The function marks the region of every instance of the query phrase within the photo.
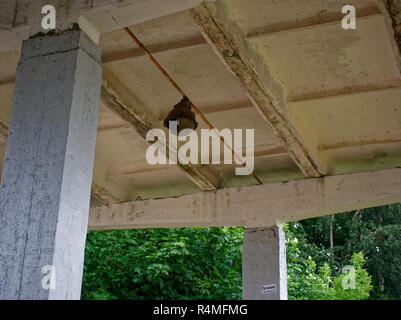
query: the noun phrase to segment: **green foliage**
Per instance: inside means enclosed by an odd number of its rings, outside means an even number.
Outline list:
[[[332,291],[333,299],[342,300],[363,300],[369,298],[369,293],[373,287],[371,283],[371,277],[368,272],[361,267],[365,264],[365,260],[362,252],[352,254],[350,261],[351,265],[354,269],[353,271],[349,270],[346,272],[341,274],[334,278]],[[348,288],[352,285],[349,280],[353,274],[355,279],[354,288]]]
[[[243,228],[221,228],[165,229],[130,230],[116,231],[91,231],[88,235],[86,250],[82,299],[215,299],[240,299],[242,294],[241,283],[241,249]]]
[[[240,299],[242,290],[241,267],[241,251],[243,228],[225,228],[200,228],[130,230],[89,232],[87,241],[82,299]],[[324,300],[371,299],[401,299],[401,204],[335,215],[334,221],[329,217],[322,217],[285,225],[287,250],[288,288],[290,299]],[[349,264],[355,269],[355,289],[348,288],[351,270],[343,273],[342,268]],[[332,224],[334,239],[334,247],[330,249],[330,228]]]
[[[363,251],[366,259],[365,268],[372,277],[373,289],[370,296],[371,299],[401,299],[401,203],[387,206],[366,209],[335,215],[334,224],[334,235],[333,266],[334,272],[339,273],[342,267],[348,263],[354,253]],[[319,267],[327,261],[322,252],[330,253],[329,240],[330,217],[321,217],[300,222],[307,242],[314,244],[319,250],[308,251]]]
[[[288,286],[288,296],[290,300],[300,300],[305,299],[307,300],[324,299],[324,296],[323,296],[330,284],[330,279],[316,272],[316,264],[311,257],[305,255],[306,250],[301,250],[300,246],[305,245],[303,232],[298,232],[297,235],[291,230],[295,230],[299,227],[298,223],[294,223],[289,226],[287,223],[284,227],[286,238]],[[325,274],[328,271],[323,269],[320,271]],[[313,250],[313,247],[310,245],[308,249]]]
[[[368,273],[363,267],[365,261],[362,252],[354,254],[350,261],[351,268],[346,272],[333,277],[331,268],[327,262],[318,268],[311,256],[305,257],[305,251],[313,252],[317,250],[316,246],[312,244],[306,244],[304,231],[298,222],[290,225],[285,225],[287,254],[288,290],[289,299],[296,300],[360,300],[368,298],[372,287],[371,282],[371,278]],[[348,282],[348,280],[354,275],[355,282],[353,287]],[[300,242],[302,245],[305,250],[300,250]],[[298,236],[302,241],[298,241]]]

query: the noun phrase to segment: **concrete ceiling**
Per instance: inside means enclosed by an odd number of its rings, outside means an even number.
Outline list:
[[[208,9],[225,33],[231,36],[242,59],[247,61],[263,89],[268,93],[276,110],[310,156],[320,175],[330,175],[395,168],[401,166],[401,82],[399,49],[394,37],[391,19],[380,0],[349,0],[357,9],[357,30],[342,30],[341,25],[343,1],[335,0],[253,0],[251,4],[243,0],[226,0],[208,4]],[[296,160],[287,141],[255,106],[255,102],[243,82],[219,55],[213,43],[207,40],[187,10],[130,27],[136,36],[150,49],[161,64],[217,129],[255,129],[255,173],[264,183],[305,178],[305,173]],[[134,123],[111,106],[109,100],[102,94],[93,184],[112,202],[140,199],[174,197],[199,191],[200,184],[177,165],[152,166],[147,163],[145,157],[148,144]],[[103,52],[103,89],[111,93],[128,112],[151,128],[162,128],[162,120],[181,97],[136,45],[124,30],[120,29],[101,35],[100,42]],[[19,51],[0,52],[0,121],[5,128],[8,124],[16,69],[19,56]],[[252,185],[257,183],[251,176],[235,176],[235,165],[203,165],[199,170],[219,188]],[[0,143],[0,159],[3,159],[6,137],[4,133]],[[91,205],[98,205],[105,200],[95,194]],[[199,120],[199,130],[207,126]]]

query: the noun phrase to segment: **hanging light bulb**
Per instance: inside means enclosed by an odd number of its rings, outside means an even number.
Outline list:
[[[176,134],[178,135],[182,130],[186,129],[190,129],[195,130],[198,126],[196,119],[195,113],[191,110],[191,106],[189,101],[187,97],[184,97],[179,103],[174,106],[173,110],[169,113],[164,121],[164,126],[171,130],[170,125],[171,120],[177,122],[177,130]]]

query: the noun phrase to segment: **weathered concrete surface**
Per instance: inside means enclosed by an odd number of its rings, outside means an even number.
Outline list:
[[[341,13],[342,1],[332,0],[323,2],[316,0],[257,1],[252,7],[242,0],[217,0],[217,1],[192,10],[197,15],[196,19],[206,33],[215,49],[248,90],[255,95],[254,85],[249,81],[249,75],[256,74],[259,85],[271,102],[260,99],[261,95],[256,95],[257,107],[272,125],[285,144],[292,156],[304,173],[311,172],[307,159],[311,159],[321,174],[328,175],[361,171],[363,167],[373,167],[377,170],[392,167],[394,162],[390,156],[386,159],[370,159],[363,164],[345,169],[344,162],[358,161],[353,150],[347,146],[335,149],[336,153],[323,151],[319,143],[325,140],[322,131],[315,129],[327,128],[336,121],[330,116],[342,106],[340,100],[343,95],[372,92],[379,96],[381,90],[399,88],[401,84],[399,65],[399,52],[393,51],[393,29],[382,0],[354,0],[347,3],[355,6],[357,13],[357,29],[349,32],[341,28],[341,19],[345,16]],[[361,122],[357,115],[358,111],[348,104],[342,120],[334,124],[342,130],[331,130],[332,135],[336,137],[336,141],[358,139],[357,130]],[[337,107],[329,108],[328,104],[319,100],[319,111],[329,117],[328,121],[311,121],[314,111],[309,107],[310,99],[332,97]],[[383,115],[384,108],[388,112],[397,112],[395,99],[389,104],[384,104],[380,100],[381,112],[367,121],[362,121],[370,126],[370,134],[376,126],[373,121],[384,123],[387,119]],[[397,36],[397,19],[399,4],[398,0],[392,3],[394,30]],[[394,155],[394,150],[380,150],[380,153],[392,155],[395,159],[399,159],[399,153]],[[354,128],[352,139],[341,134],[351,128]],[[386,141],[369,137],[377,145]],[[389,131],[400,141],[399,131]],[[247,64],[249,72],[244,72],[241,64]],[[354,123],[349,126],[343,125],[347,120]],[[206,19],[201,17],[208,15],[212,18]],[[400,119],[398,114],[392,119]],[[234,62],[242,59],[242,63]],[[371,135],[364,132],[363,136]],[[387,147],[380,145],[380,149]],[[312,116],[307,113],[311,110]]]
[[[296,162],[303,174],[307,177],[317,177],[321,176],[321,172],[303,144],[302,140],[296,131],[286,118],[280,114],[276,105],[280,103],[275,100],[283,100],[282,92],[274,94],[270,90],[266,90],[260,81],[253,69],[250,62],[244,56],[241,50],[233,38],[228,32],[224,32],[224,28],[217,21],[218,17],[212,13],[206,5],[190,10],[191,15],[196,23],[200,26],[201,30],[205,37],[214,48],[216,52],[238,78],[241,82],[243,87],[251,98],[253,104],[267,124],[273,128],[276,134],[287,148],[294,161]],[[274,91],[281,91],[278,85],[274,85]]]
[[[287,277],[286,254],[285,237],[281,226],[275,226],[263,229],[245,229],[242,251],[242,267],[243,289],[243,300],[287,300]]]
[[[394,34],[398,45],[401,51],[401,1],[399,0],[384,0],[387,9],[392,19],[394,31]]]
[[[17,73],[6,156],[2,176],[0,195],[0,299],[79,299],[81,286],[84,250],[87,227],[91,185],[94,158],[101,80],[100,49],[92,43],[86,35],[78,31],[52,37],[35,38],[24,43]],[[56,273],[55,290],[46,290],[42,288],[42,281],[46,274],[41,273],[43,266],[53,266]]]
[[[147,133],[152,129],[151,124],[147,123],[145,119],[139,114],[125,105],[114,91],[108,88],[106,83],[102,87],[102,101],[111,111],[120,116],[129,123],[139,136],[146,140]],[[202,190],[206,191],[216,190],[219,186],[218,177],[207,171],[207,168],[203,168],[199,165],[186,164],[186,165],[180,163],[176,166],[183,172]],[[167,142],[165,147],[170,148],[168,142]]]
[[[196,5],[196,1],[168,0],[168,7],[163,0],[125,0],[118,2],[111,0],[87,1],[62,1],[57,2],[69,4],[60,8],[60,24],[64,14],[74,15],[79,11],[94,26],[104,27],[100,41],[103,52],[103,82],[113,95],[103,97],[95,160],[94,183],[109,193],[98,197],[109,203],[142,199],[170,198],[199,192],[199,187],[205,189],[241,187],[255,184],[253,177],[235,175],[235,165],[202,165],[196,180],[177,167],[149,165],[146,160],[146,150],[149,146],[138,132],[142,125],[134,119],[141,119],[152,128],[160,128],[165,117],[180,98],[177,93],[121,27],[127,23],[132,31],[152,52],[160,63],[217,129],[255,129],[255,174],[265,183],[294,180],[321,174],[325,176],[391,169],[401,166],[401,109],[399,105],[401,94],[401,58],[396,40],[399,30],[399,1],[371,0],[350,0],[346,2],[357,9],[357,30],[345,30],[341,28],[343,0],[253,0],[251,5],[245,0],[219,0],[208,6],[219,35],[227,35],[226,60],[215,54],[216,45],[207,42],[187,11],[179,11]],[[0,52],[0,120],[7,126],[19,51]],[[17,11],[15,28],[5,29],[10,34],[28,24],[23,18],[25,8],[22,4]],[[232,67],[243,59],[247,64],[242,79],[230,73],[241,69]],[[258,91],[261,109],[255,108],[249,93],[250,89]],[[14,43],[0,34],[0,47]],[[207,127],[200,120],[198,131]],[[266,119],[275,124],[277,135]],[[253,83],[257,86],[242,87]],[[233,64],[227,68],[227,61]]]
[[[79,23],[81,29],[85,31],[94,42],[98,43],[100,35],[118,29],[162,17],[171,14],[189,9],[200,4],[203,0],[169,0],[167,6],[164,0],[93,0],[89,1],[75,0],[2,0],[0,4],[0,38],[4,38],[8,41],[0,43],[0,52],[17,49],[20,45],[22,40],[26,39],[30,35],[34,35],[40,32],[45,32],[41,26],[41,22],[44,16],[41,11],[43,6],[48,5],[52,5],[56,8],[57,16],[57,31],[63,31],[70,28],[75,23]]]
[[[271,183],[258,186],[252,186],[222,189],[215,191],[198,193],[181,197],[127,202],[110,206],[91,208],[89,229],[121,229],[177,227],[218,226],[246,226],[250,228],[267,227],[280,222],[296,221],[331,214],[394,203],[401,202],[401,169],[393,169],[374,172],[359,173],[327,177],[292,181],[285,183]]]

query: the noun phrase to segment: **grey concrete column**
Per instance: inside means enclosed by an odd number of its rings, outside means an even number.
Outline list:
[[[261,229],[245,229],[242,256],[243,293],[243,300],[287,300],[287,278],[286,255],[286,251],[284,233],[281,226],[273,226],[273,227]]]
[[[46,36],[25,41],[22,48],[22,54],[18,67],[11,114],[10,128],[0,192],[0,299],[80,299],[85,244],[87,228],[100,96],[101,80],[100,49],[90,41],[86,35],[79,31],[71,31],[58,36]]]

